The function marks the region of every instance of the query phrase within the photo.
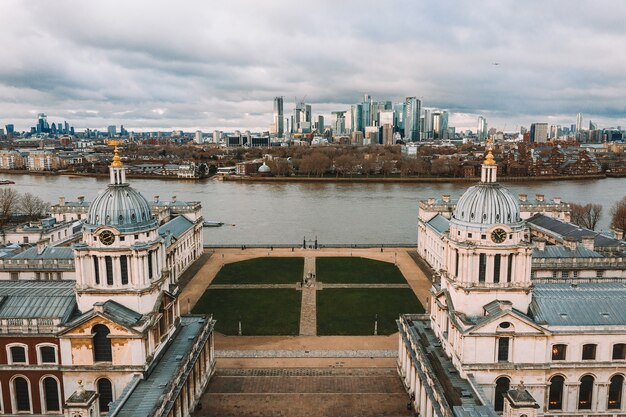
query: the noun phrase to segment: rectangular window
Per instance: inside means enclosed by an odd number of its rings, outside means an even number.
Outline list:
[[[106,276],[107,281],[107,285],[113,285],[113,269],[112,258],[109,256],[105,256]]]
[[[572,274],[573,274],[573,278],[578,278],[579,274],[579,271],[573,271]]]
[[[10,275],[10,279],[13,280],[19,280],[19,272],[11,272]]]
[[[94,276],[95,282],[96,284],[100,284],[100,279],[99,262],[98,257],[94,256],[93,255],[94,269]]]
[[[582,352],[582,360],[594,360],[596,355],[596,345],[594,344],[585,344],[587,345],[583,345]]]
[[[479,257],[479,282],[483,283],[485,282],[486,268],[486,254],[480,254]]]
[[[120,257],[121,275],[121,283],[124,285],[128,284],[128,265],[127,258],[126,256],[122,256]]]
[[[153,267],[152,256],[152,252],[151,250],[148,254],[148,265],[149,279],[152,279],[153,277]]]
[[[455,276],[459,277],[458,276],[459,270],[459,256],[458,249],[455,249]]]
[[[507,362],[509,358],[509,346],[510,338],[506,337],[502,337],[498,339],[498,361],[501,362]]]
[[[20,346],[12,346],[10,349],[11,355],[11,359],[12,363],[26,363],[26,351],[24,347]]]
[[[509,255],[507,261],[508,259],[507,272],[507,282],[511,282],[512,276],[512,269],[513,265],[514,255]]]
[[[569,278],[569,271],[562,271],[561,274],[561,278],[565,278],[563,279]]]
[[[494,257],[493,283],[499,283],[500,281],[500,275],[501,259],[501,255],[497,253]]]
[[[600,270],[597,270],[596,273],[596,278],[602,278],[604,274],[604,271]]]
[[[552,360],[565,360],[566,358],[566,350],[567,346],[563,344],[557,344],[552,346]]]
[[[616,344],[613,346],[612,359],[615,360],[622,360],[626,359],[626,344],[620,343],[621,344]]]
[[[556,279],[557,277],[558,279],[558,272],[556,271],[552,271],[552,278]]]
[[[41,362],[44,363],[56,363],[56,351],[55,347],[49,346],[41,346],[40,349]]]

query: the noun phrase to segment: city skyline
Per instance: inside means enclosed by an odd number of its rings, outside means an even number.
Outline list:
[[[509,130],[538,121],[569,126],[579,113],[603,127],[625,125],[626,111],[619,91],[624,91],[626,59],[614,55],[613,46],[625,42],[626,5],[611,2],[543,3],[488,2],[478,6],[448,1],[414,4],[397,0],[383,9],[358,2],[318,3],[316,13],[302,14],[300,6],[286,2],[262,3],[235,2],[225,5],[151,3],[149,20],[145,3],[84,4],[62,1],[52,5],[10,1],[0,4],[4,16],[12,16],[0,29],[5,58],[0,66],[0,125],[13,122],[18,130],[26,130],[38,113],[45,112],[51,120],[71,120],[77,129],[123,125],[138,130],[270,130],[274,96],[285,96],[285,115],[291,114],[294,103],[305,97],[315,116],[323,115],[327,124],[333,111],[346,111],[366,93],[375,99],[401,102],[411,95],[421,100],[422,108],[447,109],[450,113],[449,126],[475,130],[478,115],[484,116],[492,127]],[[91,24],[80,25],[75,16]]]

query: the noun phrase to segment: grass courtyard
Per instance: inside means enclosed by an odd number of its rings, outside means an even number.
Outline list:
[[[390,335],[398,330],[395,322],[402,313],[423,313],[424,309],[411,289],[385,288],[372,289],[368,288],[353,288],[349,289],[326,289],[317,292],[317,335],[372,335],[374,330],[374,323],[376,315],[378,315],[378,335]]]
[[[227,264],[223,266],[212,282],[214,284],[283,284],[300,282],[302,280],[304,264],[304,258],[298,257],[261,257],[233,263]]]
[[[300,308],[301,302],[301,293],[293,289],[213,289],[209,288],[192,309],[192,313],[212,314],[216,320],[216,330],[227,335],[238,335],[238,323],[241,319],[243,335],[297,335],[299,331]]]
[[[362,283],[366,284],[373,283],[407,283],[399,269],[394,264],[361,257],[318,257],[316,260],[316,272],[317,280],[326,283]]]

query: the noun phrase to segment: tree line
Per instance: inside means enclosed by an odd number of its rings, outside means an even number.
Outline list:
[[[571,222],[579,226],[592,230],[596,229],[603,213],[603,206],[599,204],[594,204],[590,203],[584,205],[572,203],[570,206]],[[626,231],[626,196],[625,196],[611,207],[610,213],[611,219],[610,227],[614,230]]]
[[[28,193],[21,194],[12,188],[0,188],[0,227],[9,224],[14,217],[19,216],[23,219],[28,220],[36,220],[46,215],[50,209],[50,205],[34,194]]]

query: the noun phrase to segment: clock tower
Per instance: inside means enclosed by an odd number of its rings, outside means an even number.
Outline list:
[[[445,252],[447,268],[442,277],[442,288],[447,289],[457,311],[472,316],[484,315],[483,306],[494,300],[506,300],[511,302],[513,307],[526,313],[531,300],[531,265],[532,247],[529,241],[529,230],[521,218],[518,201],[508,190],[496,182],[497,174],[497,166],[492,153],[491,145],[489,142],[487,153],[481,169],[481,182],[467,190],[458,201],[450,220],[447,247]]]
[[[164,268],[165,251],[163,238],[159,235],[157,221],[152,215],[148,201],[126,182],[126,172],[118,152],[118,141],[110,141],[111,145],[115,146],[113,159],[110,169],[110,182],[105,190],[98,195],[90,205],[83,231],[82,241],[75,245],[76,291],[79,308],[83,312],[91,309],[95,303],[113,300],[141,314],[149,313],[153,308],[162,290],[168,290],[167,274]]]

